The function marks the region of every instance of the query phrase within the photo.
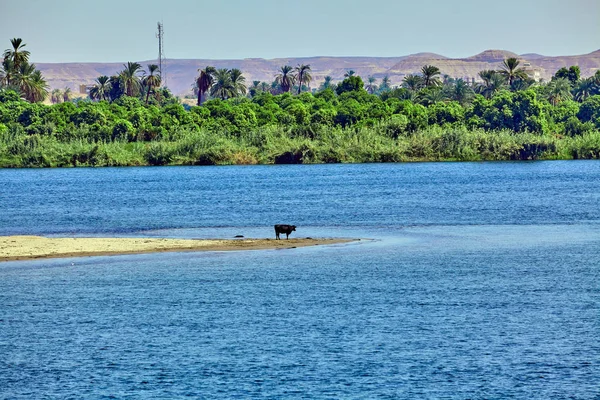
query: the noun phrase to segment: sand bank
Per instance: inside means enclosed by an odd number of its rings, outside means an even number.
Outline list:
[[[24,260],[29,259],[75,257],[166,252],[189,251],[224,251],[247,250],[282,249],[300,247],[344,243],[355,241],[354,239],[314,239],[310,238],[282,240],[266,239],[163,239],[149,238],[49,238],[38,236],[0,236],[0,261]]]

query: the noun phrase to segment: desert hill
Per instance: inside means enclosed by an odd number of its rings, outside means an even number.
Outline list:
[[[266,59],[254,58],[234,60],[186,59],[169,59],[166,64],[167,86],[177,95],[189,94],[198,70],[210,65],[219,68],[239,68],[244,74],[249,86],[254,80],[272,82],[279,68],[284,65],[311,64],[313,79],[311,86],[316,87],[329,75],[336,81],[342,80],[344,75],[348,70],[352,70],[365,79],[369,76],[373,76],[379,80],[385,76],[389,76],[393,85],[399,85],[405,75],[419,73],[422,66],[428,64],[437,66],[441,70],[442,74],[457,78],[477,78],[478,71],[489,69],[498,69],[503,60],[508,57],[518,57],[532,69],[538,77],[548,81],[559,68],[578,64],[584,77],[590,76],[600,69],[600,50],[584,55],[549,57],[533,53],[521,55],[502,50],[488,50],[467,58],[454,59],[432,53],[422,53],[397,57],[322,57]],[[79,91],[79,85],[91,85],[98,76],[105,75],[110,76],[123,69],[123,63],[36,63],[38,68],[42,71],[52,89],[69,87],[75,91]],[[156,63],[155,59],[139,62],[146,68],[147,64]]]
[[[505,59],[514,57],[519,58],[519,55],[509,51],[499,50],[487,50],[463,60],[467,61],[480,62],[496,63],[496,62],[500,63]]]
[[[527,54],[523,54],[520,56],[528,60],[533,60],[541,58],[545,58],[546,56],[540,54],[534,53],[525,53]]]

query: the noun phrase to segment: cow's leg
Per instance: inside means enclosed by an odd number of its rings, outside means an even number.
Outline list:
[[[280,239],[280,234],[276,229],[275,233],[276,231],[276,240]]]
[[[289,233],[286,232],[286,239],[289,240]]]

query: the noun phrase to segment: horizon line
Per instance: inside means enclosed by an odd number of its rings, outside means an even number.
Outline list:
[[[570,57],[586,56],[600,51],[600,48],[589,52],[581,54],[557,55],[546,55],[534,52],[520,53],[515,53],[509,50],[499,49],[486,49],[473,55],[466,57],[449,57],[442,54],[426,51],[402,55],[392,56],[353,55],[341,56],[324,55],[276,57],[272,58],[258,57],[230,58],[165,58],[166,61],[170,60],[175,61],[192,61],[196,60],[219,61],[233,61],[256,60],[262,60],[269,61],[287,59],[300,59],[323,58],[372,58],[383,59],[404,58],[414,56],[430,54],[430,55],[444,57],[440,60],[463,60],[468,59],[489,51],[509,52],[522,57],[528,55],[533,55],[545,58]],[[116,64],[125,63],[129,61],[37,61],[32,61],[32,63],[41,64]],[[155,57],[143,60],[138,60],[133,62],[147,62],[155,60]],[[432,59],[436,59],[434,56]]]

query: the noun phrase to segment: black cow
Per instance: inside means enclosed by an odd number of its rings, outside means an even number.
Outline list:
[[[285,233],[286,235],[286,239],[289,239],[289,234],[291,234],[291,232],[296,230],[296,226],[294,225],[285,225],[277,224],[279,225],[274,225],[274,227],[276,235],[276,240],[281,238],[280,237],[280,233]]]

